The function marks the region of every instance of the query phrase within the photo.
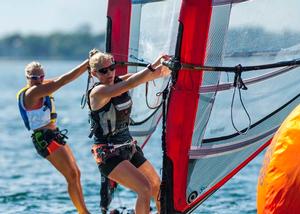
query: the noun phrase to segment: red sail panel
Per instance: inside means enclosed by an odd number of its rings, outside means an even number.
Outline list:
[[[173,176],[174,208],[178,211],[183,211],[187,209],[189,205],[187,204],[186,197],[186,193],[188,166],[188,162],[189,158],[188,153],[191,145],[194,126],[199,97],[199,89],[202,79],[202,72],[189,70],[180,70],[177,81],[172,90],[170,96],[168,113],[167,118],[166,143],[167,145],[167,156],[173,161]],[[183,0],[182,2],[179,20],[183,25],[183,33],[180,60],[185,63],[200,64],[204,64],[207,43],[212,9],[212,5],[211,1],[203,0]]]
[[[111,29],[111,39],[110,37],[111,44],[111,48],[110,52],[113,54],[116,61],[121,61],[125,62],[128,61],[128,54],[129,42],[130,30],[131,8],[131,0],[108,0],[108,8],[107,15],[112,22]],[[127,67],[118,67],[116,71],[116,75],[122,75],[127,73]]]

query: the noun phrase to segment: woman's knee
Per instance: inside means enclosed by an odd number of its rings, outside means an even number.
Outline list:
[[[150,182],[149,183],[148,179],[146,179],[142,182],[144,183],[138,187],[138,189],[137,194],[141,197],[150,198],[152,194],[152,186]]]
[[[152,184],[152,188],[154,194],[155,193],[159,191],[161,182],[159,177],[157,176],[153,178],[151,184]]]
[[[72,168],[71,166],[65,174],[65,177],[68,183],[77,182],[79,180],[80,180],[81,173],[78,167],[76,166],[72,166]]]

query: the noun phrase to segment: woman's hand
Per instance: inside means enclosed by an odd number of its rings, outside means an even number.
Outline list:
[[[160,76],[163,77],[169,76],[171,74],[171,70],[166,66],[162,65],[161,66]]]
[[[156,70],[153,73],[157,76],[156,78],[168,76],[171,72],[171,70],[167,67],[162,64],[165,60],[166,61],[170,59],[170,56],[166,55],[161,55],[161,56],[157,58],[154,62],[153,64],[152,62],[152,67]]]
[[[89,51],[89,58],[90,58],[97,53],[100,52],[98,49],[94,48],[93,49]]]
[[[157,66],[154,72],[152,72],[155,76],[155,78],[165,77],[169,75],[171,72],[171,70],[167,67],[161,64],[158,66]]]
[[[155,69],[162,64],[163,61],[166,61],[170,59],[170,56],[164,54],[160,56],[151,64],[154,69]]]

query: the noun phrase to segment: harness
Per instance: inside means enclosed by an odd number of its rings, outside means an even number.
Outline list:
[[[58,143],[62,145],[65,145],[66,143],[65,139],[69,139],[68,138],[66,135],[68,131],[67,129],[59,130],[58,128],[54,130],[48,129],[43,129],[34,131],[31,137],[34,144],[38,150],[38,151],[42,151],[47,148],[48,145],[54,140]]]
[[[126,143],[114,145],[110,143],[108,144],[94,144],[91,151],[93,154],[95,159],[98,164],[105,164],[108,159],[117,156],[122,156],[126,155],[126,157],[125,158],[130,160],[135,152],[136,152],[136,147],[137,141],[133,140],[132,141],[124,142]],[[128,152],[129,150],[129,154]]]

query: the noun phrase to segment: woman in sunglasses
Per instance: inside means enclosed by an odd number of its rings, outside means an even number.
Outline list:
[[[150,200],[152,196],[156,202],[158,213],[160,210],[160,205],[158,199],[160,184],[160,179],[154,168],[149,161],[146,160],[141,150],[131,136],[128,128],[132,103],[131,98],[128,92],[131,89],[139,85],[155,79],[169,75],[170,71],[167,67],[161,65],[161,61],[169,59],[166,55],[160,57],[153,63],[148,65],[146,69],[134,74],[127,74],[123,76],[115,76],[115,63],[112,55],[104,53],[98,52],[92,55],[89,62],[92,75],[99,80],[88,92],[88,98],[87,100],[90,111],[91,135],[94,135],[94,144],[92,148],[92,152],[97,163],[101,173],[110,179],[132,190],[137,193],[137,199],[135,209],[135,213],[142,214],[148,214],[150,209]]]
[[[69,72],[62,75],[52,80],[44,80],[45,73],[40,63],[36,62],[32,62],[27,65],[25,69],[25,74],[27,81],[27,86],[20,90],[17,96],[19,108],[22,118],[27,129],[33,131],[31,138],[36,149],[39,155],[46,159],[65,177],[68,184],[68,191],[71,199],[78,212],[82,214],[89,213],[84,202],[82,190],[80,182],[80,172],[70,148],[66,143],[66,135],[67,130],[61,132],[56,125],[56,119],[57,115],[55,111],[54,100],[51,94],[63,86],[77,78],[87,70],[88,64],[88,59],[81,64]]]

